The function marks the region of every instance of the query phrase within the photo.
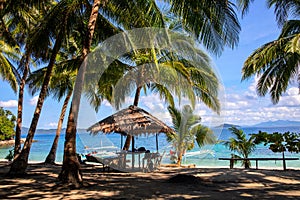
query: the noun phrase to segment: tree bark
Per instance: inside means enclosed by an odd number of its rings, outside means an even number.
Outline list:
[[[72,184],[76,187],[80,187],[83,183],[82,175],[79,162],[76,153],[76,134],[77,118],[79,110],[81,95],[82,90],[84,81],[84,76],[86,68],[86,63],[85,59],[90,51],[90,47],[91,45],[94,32],[99,9],[100,5],[100,0],[94,0],[90,17],[88,27],[88,32],[84,42],[82,59],[84,63],[79,67],[78,74],[76,79],[70,112],[68,118],[66,133],[64,147],[64,152],[62,170],[59,175],[59,179],[63,182]]]
[[[283,168],[285,172],[286,170],[286,163],[284,151],[282,152],[283,160]]]
[[[67,95],[64,101],[60,116],[58,123],[58,124],[55,137],[51,148],[48,155],[45,160],[45,163],[50,164],[55,164],[56,155],[58,143],[62,127],[62,126],[64,119],[67,107],[70,99],[72,95],[72,90],[70,90]]]
[[[182,158],[182,151],[179,151],[178,155],[176,156],[178,157],[177,160],[177,165],[180,166],[181,166]]]
[[[125,151],[129,150],[132,138],[132,135],[127,135],[126,138],[123,148],[123,150],[127,150]],[[142,87],[143,86],[138,86],[140,87],[137,87],[134,100],[134,106],[138,106],[138,105],[140,94]],[[133,146],[132,149],[134,148]]]
[[[23,104],[24,94],[24,90],[26,82],[26,80],[29,70],[30,52],[26,49],[25,64],[23,74],[19,87],[18,104],[16,130],[15,139],[14,154],[14,158],[15,158],[20,154],[21,150],[21,136],[22,120]]]
[[[20,154],[15,158],[8,173],[8,175],[13,176],[17,176],[25,174],[26,172],[27,167],[28,163],[28,159],[33,139],[39,119],[40,115],[47,92],[47,88],[49,83],[53,67],[54,67],[56,56],[58,53],[61,46],[63,33],[59,33],[54,45],[52,53],[47,69],[46,73],[40,93],[36,107],[26,139],[23,147]]]
[[[76,155],[76,127],[75,118],[72,106],[73,106],[73,101],[72,103],[68,119],[67,127],[66,131],[64,147],[64,152],[62,170],[59,175],[59,180],[64,183],[68,183],[72,184],[77,188],[79,188],[83,183],[82,172],[81,174],[80,164]],[[74,98],[73,96],[73,100],[74,102]]]
[[[244,163],[245,169],[249,169],[250,167],[250,160],[245,160]],[[246,158],[248,158],[247,156]]]

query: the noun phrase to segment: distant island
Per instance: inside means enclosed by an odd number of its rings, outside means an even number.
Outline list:
[[[278,120],[274,121],[270,121],[259,123],[260,124],[251,125],[251,127],[295,127],[299,126],[300,128],[300,121],[296,121],[284,120]]]
[[[217,128],[224,128],[237,127],[237,128],[241,127],[241,126],[233,124],[225,123],[223,124],[222,124],[218,126],[214,127]]]
[[[239,128],[244,127],[256,127],[260,128],[277,127],[300,127],[300,121],[282,120],[278,120],[274,121],[270,121],[262,122],[257,124],[251,125],[239,125],[227,123],[222,124],[215,127],[216,128],[226,128],[235,127]]]

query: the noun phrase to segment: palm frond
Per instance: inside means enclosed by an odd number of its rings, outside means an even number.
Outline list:
[[[300,11],[300,5],[299,1],[289,0],[268,0],[267,3],[268,7],[270,8],[274,6],[274,10],[278,24],[281,26],[287,21],[288,17],[290,17],[299,16],[300,14],[299,9]]]
[[[237,45],[238,39],[238,35],[240,31],[240,26],[236,15],[234,9],[234,5],[230,2],[226,0],[217,1],[213,0],[187,1],[175,0],[171,2],[171,12],[181,17],[182,17],[182,22],[185,29],[196,36],[204,45],[208,49],[215,54],[219,55],[225,46],[233,47]]]

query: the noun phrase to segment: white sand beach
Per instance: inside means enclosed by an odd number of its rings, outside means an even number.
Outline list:
[[[148,173],[127,173],[103,172],[100,166],[90,165],[82,165],[82,170],[84,178],[84,186],[79,189],[71,189],[59,183],[57,178],[61,169],[61,165],[47,165],[40,163],[35,163],[29,164],[26,177],[20,178],[13,178],[5,177],[5,173],[10,169],[7,162],[1,162],[0,173],[0,195],[1,199],[84,199],[300,199],[300,170],[289,170],[285,171],[281,170],[261,169],[257,170],[253,169],[246,170],[242,169],[214,168],[185,168],[163,167],[154,172]]]

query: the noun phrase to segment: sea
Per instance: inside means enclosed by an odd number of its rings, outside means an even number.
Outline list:
[[[194,164],[198,167],[229,167],[229,161],[219,160],[219,158],[227,158],[231,157],[232,152],[221,142],[214,145],[206,145],[200,148],[196,144],[194,149],[188,152],[184,155],[182,164],[187,165]],[[81,155],[83,159],[86,154],[98,151],[102,148],[110,148],[114,151],[118,151],[115,149],[120,149],[126,139],[118,134],[108,134],[106,135],[102,134],[92,135],[84,131],[78,131],[76,138],[76,151]],[[48,154],[55,136],[55,131],[50,130],[35,134],[29,157],[29,161],[34,162],[43,162]],[[278,132],[283,133],[287,131],[300,133],[300,126],[293,126],[289,127],[240,127],[248,136],[259,131],[264,131],[269,133]],[[168,143],[164,134],[158,134],[158,150],[163,156],[162,163],[167,164],[172,163],[170,154],[170,150],[172,150],[172,145]],[[144,135],[146,136],[135,137],[135,148],[144,147],[152,152],[156,152],[156,135]],[[274,153],[266,146],[261,144],[256,146],[256,148],[250,157],[276,157],[281,158],[283,153]],[[227,126],[222,128],[214,128],[213,130],[220,141],[227,141],[232,135]],[[259,168],[283,169],[282,161],[259,161]],[[63,158],[63,149],[65,137],[64,131],[62,132],[59,141],[56,158],[56,162],[62,162]],[[6,146],[4,147],[0,147],[0,159],[4,159],[14,147]],[[300,160],[292,160],[287,162],[287,168],[300,169]],[[285,152],[285,157],[295,157],[300,159],[300,154]],[[241,167],[241,163],[237,163],[234,167]],[[252,167],[255,167],[255,161],[252,162]],[[21,138],[27,138],[24,133]]]

